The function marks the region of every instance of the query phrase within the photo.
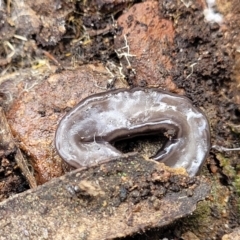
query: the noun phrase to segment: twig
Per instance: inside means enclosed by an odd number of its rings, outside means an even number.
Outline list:
[[[213,145],[212,148],[215,149],[220,152],[223,152],[226,151],[224,152],[229,151],[240,151],[240,148],[228,148],[221,146],[217,145]]]

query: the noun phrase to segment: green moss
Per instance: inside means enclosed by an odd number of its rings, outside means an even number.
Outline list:
[[[199,232],[204,232],[204,230],[206,230],[209,225],[211,221],[211,210],[208,201],[202,201],[198,203],[197,208],[193,213],[193,214],[183,219],[182,223],[184,227],[186,227],[188,230],[190,227],[191,231],[195,232],[196,230]]]
[[[198,203],[196,211],[195,211],[191,217],[192,217],[193,221],[196,221],[196,219],[198,223],[203,224],[203,223],[208,224],[209,222],[209,217],[211,213],[211,210],[209,206],[209,202],[207,201],[203,201]]]
[[[236,192],[240,198],[240,176],[236,176],[235,180],[233,184],[236,189]]]
[[[237,201],[239,214],[240,216],[240,174],[236,174],[233,184],[234,188],[235,186],[236,193],[238,197]],[[239,170],[240,166],[239,164],[237,168],[238,168]]]
[[[226,158],[220,153],[216,155],[216,156],[220,163],[220,165],[222,168],[223,173],[232,180],[232,184],[235,189],[234,189],[236,193],[237,197],[239,214],[240,214],[240,173],[239,175],[240,169],[240,164],[235,167],[235,168],[231,166],[231,162],[230,159]]]
[[[219,152],[216,156],[216,157],[219,161],[222,168],[223,173],[227,176],[232,179],[234,179],[236,175],[236,170],[231,166],[231,162],[230,159],[229,159],[225,157],[220,153]]]

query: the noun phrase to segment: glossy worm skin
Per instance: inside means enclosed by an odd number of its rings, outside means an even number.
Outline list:
[[[55,145],[57,150],[60,155],[66,162],[75,167],[87,166],[105,160],[120,156],[123,154],[112,145],[115,140],[131,138],[140,135],[145,135],[162,132],[163,133],[171,133],[167,142],[157,153],[153,158],[162,162],[171,167],[184,167],[191,176],[197,175],[210,149],[210,132],[207,118],[201,110],[193,106],[191,102],[188,98],[156,89],[152,88],[146,89],[137,88],[129,90],[125,89],[120,89],[93,95],[83,100],[62,118],[56,132],[55,141]]]

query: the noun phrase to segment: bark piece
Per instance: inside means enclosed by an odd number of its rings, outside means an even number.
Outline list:
[[[162,163],[144,159],[137,155],[130,155],[123,158],[87,168],[79,169],[51,181],[39,187],[15,196],[7,201],[0,203],[0,231],[1,239],[85,239],[89,240],[102,239],[112,239],[117,237],[121,237],[146,230],[155,227],[160,227],[166,225],[179,218],[191,213],[195,210],[197,202],[205,198],[210,189],[209,184],[205,178],[198,177],[190,178],[185,174],[179,175],[179,170],[173,170],[167,167]]]
[[[28,167],[28,163],[27,162],[24,158],[20,150],[15,143],[10,128],[8,124],[4,113],[1,107],[0,109],[0,124],[1,128],[0,135],[1,149],[2,147],[5,152],[10,152],[15,153],[15,159],[18,165],[21,170],[22,174],[24,175],[27,180],[31,188],[38,186],[37,185],[36,181],[33,175],[30,171]]]

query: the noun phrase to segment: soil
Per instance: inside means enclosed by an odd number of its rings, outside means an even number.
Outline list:
[[[208,7],[205,1],[160,0],[154,2],[97,0],[93,1],[54,1],[50,6],[45,0],[37,3],[27,0],[25,5],[4,3],[0,6],[0,73],[1,105],[4,109],[15,139],[29,164],[33,167],[38,184],[42,184],[54,177],[60,176],[71,169],[63,164],[55,150],[53,140],[57,123],[65,113],[84,97],[94,93],[121,87],[156,87],[185,95],[206,113],[210,123],[212,148],[201,173],[211,181],[212,188],[211,193],[206,200],[201,202],[193,215],[184,218],[168,227],[152,230],[126,239],[195,239],[221,239],[224,234],[231,232],[240,225],[240,179],[239,174],[240,168],[239,151],[232,151],[228,149],[239,148],[240,120],[239,74],[240,64],[239,36],[240,8],[237,0],[227,3],[221,0],[216,1],[215,10],[222,14],[223,22],[208,22],[203,14]],[[26,190],[26,182],[20,172],[15,170],[14,151],[9,153],[3,145],[1,149],[0,184],[1,199],[7,199],[11,194]],[[130,149],[142,148],[142,143],[138,143]],[[26,15],[30,20],[26,21]]]

